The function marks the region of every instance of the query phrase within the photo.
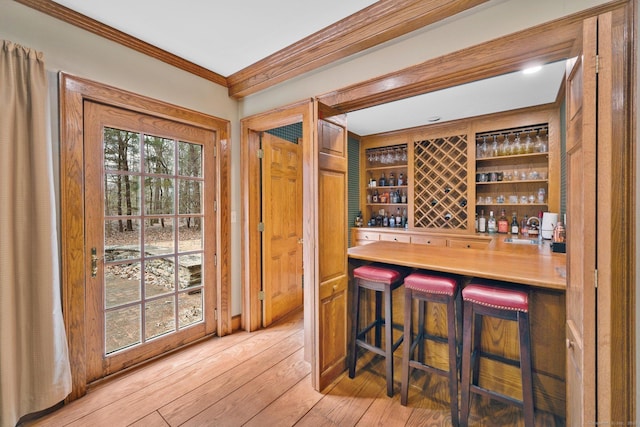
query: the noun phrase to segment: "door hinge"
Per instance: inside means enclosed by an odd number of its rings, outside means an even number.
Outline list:
[[[214,254],[214,266],[217,266],[217,254]]]
[[[596,55],[595,58],[595,73],[598,74],[599,72],[599,55]]]
[[[258,300],[260,301],[264,301],[265,297],[264,291],[259,291],[258,294]]]
[[[217,152],[218,148],[217,144],[214,144],[214,158],[217,157]]]
[[[304,288],[304,273],[301,277],[301,286],[303,290]]]
[[[263,159],[264,155],[264,150],[262,149],[258,149],[257,152],[257,156],[259,159]]]
[[[594,271],[594,287],[597,288],[598,288],[598,271],[596,268]]]
[[[260,222],[258,225],[258,231],[260,232],[264,232],[265,227],[263,222]]]
[[[218,314],[217,309],[218,308],[214,309],[214,320],[216,320],[217,322],[218,318]]]
[[[218,206],[217,200],[215,201],[214,202],[214,212],[217,212]]]

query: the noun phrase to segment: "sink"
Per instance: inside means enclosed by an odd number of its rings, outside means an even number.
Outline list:
[[[539,244],[537,239],[533,239],[513,238],[505,238],[504,241],[505,243],[520,244],[528,244],[535,245]]]

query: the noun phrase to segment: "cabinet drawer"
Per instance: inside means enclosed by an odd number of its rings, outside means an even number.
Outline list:
[[[393,241],[405,243],[410,243],[411,239],[411,236],[406,234],[399,234],[381,233],[380,236],[380,240],[387,241]]]
[[[484,249],[488,248],[489,241],[478,240],[470,239],[449,239],[447,243],[448,247],[459,248]]]
[[[355,239],[359,241],[375,241],[380,240],[380,233],[365,231],[359,231],[355,233]]]
[[[415,235],[411,237],[411,243],[418,244],[437,246],[446,246],[447,242],[447,239],[442,237],[427,236],[421,235]]]

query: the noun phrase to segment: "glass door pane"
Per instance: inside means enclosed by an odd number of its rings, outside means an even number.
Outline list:
[[[104,340],[105,356],[141,345],[204,321],[204,217],[202,198],[204,190],[202,145],[105,126],[103,133],[104,191]]]

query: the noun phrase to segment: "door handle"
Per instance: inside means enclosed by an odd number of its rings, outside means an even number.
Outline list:
[[[97,273],[97,264],[98,262],[97,251],[95,247],[94,247],[92,248],[91,249],[91,277],[96,277]]]

